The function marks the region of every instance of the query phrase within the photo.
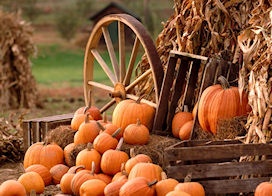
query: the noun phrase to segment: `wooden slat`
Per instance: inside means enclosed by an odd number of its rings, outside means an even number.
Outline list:
[[[204,56],[192,54],[184,52],[174,51],[176,50],[171,50],[170,53],[170,55],[180,57],[180,58],[183,57],[187,57],[188,60],[193,60],[197,59],[205,61],[209,60],[207,59],[209,58]]]
[[[40,130],[39,121],[35,121],[37,122],[32,122],[31,125],[32,135],[33,133],[32,141],[33,143],[40,142]]]
[[[115,99],[112,99],[112,100],[101,108],[100,111],[102,113],[109,109],[115,102]]]
[[[126,87],[125,88],[126,92],[127,92],[131,89],[133,88],[146,77],[150,74],[152,73],[151,67],[150,69],[149,69],[142,74],[137,78],[129,85]]]
[[[30,137],[31,133],[29,132],[31,131],[30,128],[31,130],[30,123],[28,122],[23,122],[23,143],[24,149],[22,150],[26,151],[31,144]]]
[[[123,23],[119,21],[118,22],[118,28],[119,44],[119,59],[120,71],[119,80],[121,83],[124,79],[126,73],[125,50],[125,27]]]
[[[72,119],[74,114],[75,113],[68,113],[70,114],[55,115],[46,117],[38,118],[31,119],[25,120],[22,121],[24,122],[28,122],[39,121],[48,122],[58,120]]]
[[[204,187],[206,194],[217,194],[236,193],[241,193],[239,192],[246,193],[253,192],[260,183],[269,181],[270,178],[268,177],[262,177],[262,178],[242,179],[221,180],[199,181]]]
[[[244,175],[257,174],[272,174],[272,160],[265,160],[267,161],[263,161],[241,162],[229,162],[221,163],[203,164],[185,165],[171,166],[167,167],[167,171],[168,177],[173,177],[179,179],[184,179],[189,173],[192,175],[192,179],[210,178],[217,177],[227,177]]]
[[[182,141],[173,145],[168,147],[167,149],[170,149],[183,147],[187,147],[204,146],[218,145],[235,144],[241,144],[242,142],[238,140],[220,140],[216,141],[204,140],[188,140],[186,141]]]
[[[236,158],[242,156],[266,155],[272,155],[272,144],[230,144],[228,145],[221,145],[209,146],[187,147],[170,149],[166,149],[165,155],[168,160],[169,158],[169,161],[180,160],[204,160],[215,159],[232,158]]]
[[[117,82],[116,76],[114,75],[106,63],[100,55],[96,49],[92,49],[91,51],[93,55],[97,61],[103,69],[113,84],[116,84]]]
[[[119,74],[119,70],[118,63],[115,53],[112,42],[110,36],[109,32],[107,28],[108,27],[102,27],[103,34],[106,44],[109,54],[111,61],[115,74],[115,78],[118,82],[119,80],[118,81]]]
[[[107,91],[112,92],[114,91],[114,88],[103,84],[102,83],[98,83],[93,81],[89,81],[88,84],[95,87],[102,89]]]

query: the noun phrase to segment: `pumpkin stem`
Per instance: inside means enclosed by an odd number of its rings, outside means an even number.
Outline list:
[[[90,141],[87,145],[87,150],[90,151],[93,149],[93,146],[91,142]]]
[[[118,128],[112,135],[113,138],[114,136],[114,138],[120,133],[121,129],[122,128]]]
[[[94,176],[95,172],[95,162],[93,160],[92,163],[91,175]]]
[[[30,194],[30,196],[36,196],[36,191],[33,189],[31,189]]]
[[[167,178],[167,176],[165,172],[161,172],[161,176],[162,180],[166,180]]]
[[[102,131],[105,131],[105,127],[98,121],[96,122],[99,127]]]
[[[191,182],[192,176],[192,174],[190,173],[188,174],[187,175],[184,179],[184,182]]]
[[[121,171],[122,175],[128,176],[128,174],[125,169],[125,163],[124,161],[121,165]]]
[[[71,173],[76,174],[77,170],[80,169],[85,169],[85,166],[84,165],[80,165],[80,166],[75,167],[74,171]]]
[[[134,148],[130,148],[130,156],[131,158],[136,156],[135,153],[135,149]]]
[[[226,78],[223,76],[219,76],[218,80],[223,88],[223,89],[227,89],[230,88],[230,85]]]
[[[149,182],[147,183],[149,187],[151,187],[157,183],[158,181],[159,180],[155,180],[151,182]]]
[[[184,112],[189,112],[188,105],[184,105]]]
[[[121,149],[122,143],[123,145],[123,139],[124,141],[123,137],[121,137],[115,150],[120,151]]]
[[[139,126],[141,125],[141,122],[139,118],[137,118],[137,124],[136,122],[137,126]]]
[[[104,112],[103,115],[103,123],[107,123],[108,122],[106,112]]]
[[[86,106],[83,111],[83,114],[86,114],[87,110],[91,107],[87,106]]]
[[[86,124],[89,123],[89,114],[88,112],[85,116],[85,122]]]
[[[148,95],[145,94],[143,95],[141,95],[136,101],[137,104],[140,104],[141,100]]]

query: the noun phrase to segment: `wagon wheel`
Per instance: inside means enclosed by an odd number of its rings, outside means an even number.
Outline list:
[[[160,59],[156,51],[156,49],[151,38],[148,33],[140,22],[131,16],[126,14],[115,14],[106,16],[99,21],[94,27],[91,34],[86,48],[84,60],[84,90],[85,104],[89,103],[89,92],[94,86],[109,92],[111,99],[107,104],[100,109],[101,114],[115,104],[126,98],[137,100],[138,98],[133,89],[143,80],[152,73],[156,101],[154,103],[142,98],[142,102],[146,103],[156,108],[163,78],[163,70]],[[140,45],[142,46],[149,62],[150,68],[138,77],[132,80],[132,73],[134,68],[137,55]],[[112,85],[108,85],[93,81],[93,69],[95,60],[96,60],[110,80]],[[126,44],[125,35],[125,30],[128,26],[135,35],[135,38],[128,65],[126,67],[125,56],[125,48]],[[119,64],[114,49],[114,48],[108,27],[113,22],[118,22],[118,37],[119,59]],[[101,37],[103,37],[111,63],[111,65],[108,65],[101,56],[98,51],[98,47]],[[93,92],[91,99],[94,100]]]

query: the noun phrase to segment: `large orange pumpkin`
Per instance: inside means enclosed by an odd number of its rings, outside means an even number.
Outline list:
[[[187,193],[191,196],[205,196],[205,192],[203,187],[200,183],[196,182],[183,182],[185,183],[180,183],[176,185],[174,190],[177,191],[182,191]]]
[[[128,180],[126,179],[120,179],[122,180],[115,181],[107,185],[104,190],[104,195],[107,196],[119,196],[119,192],[121,188]]]
[[[44,180],[45,186],[49,185],[51,182],[52,178],[50,172],[48,168],[40,164],[36,164],[32,165],[24,170],[26,171],[24,172],[35,172],[39,174],[42,178]]]
[[[143,154],[139,154],[135,156],[134,149],[135,148],[131,148],[130,150],[130,154],[131,158],[126,162],[125,167],[126,172],[129,174],[132,168],[137,164],[141,162],[150,163],[152,163],[152,159],[147,155]]]
[[[103,181],[99,179],[92,179],[83,183],[80,188],[80,196],[104,196],[104,190],[106,186],[106,183]]]
[[[37,142],[29,147],[24,157],[24,168],[26,168],[30,166],[35,164],[39,164],[43,165],[49,169],[55,165],[64,163],[63,162],[64,156],[63,149],[56,144],[55,143],[47,145],[47,143]]]
[[[66,174],[65,173],[61,179],[60,183],[61,191],[66,194],[73,194],[71,187],[71,182],[73,178],[76,174],[76,172],[80,169],[84,168],[84,166],[79,166],[74,168],[72,168],[74,169],[70,171],[70,169]]]
[[[193,126],[194,121],[192,120],[187,122],[180,128],[179,133],[179,138],[182,140],[188,140],[190,137]]]
[[[115,149],[118,144],[118,140],[115,137],[119,134],[120,130],[121,129],[117,129],[112,135],[107,134],[109,133],[104,133],[104,132],[98,135],[95,139],[93,143],[93,145],[94,149],[98,151],[98,152],[102,154],[108,150],[111,149]]]
[[[141,123],[140,119],[137,119],[137,123],[135,124],[131,124],[126,127],[123,134],[124,140],[127,144],[142,145],[148,143],[149,137],[149,131],[147,127],[141,124]]]
[[[44,192],[45,186],[44,182],[42,178],[38,173],[34,172],[28,172],[23,174],[19,177],[18,182],[19,182],[24,186],[27,193],[28,195],[32,190],[36,190],[34,191],[39,194]]]
[[[220,119],[224,119],[231,118],[237,116],[246,115],[248,111],[248,101],[245,95],[242,96],[242,101],[240,101],[240,97],[238,87],[230,87],[227,81],[224,77],[220,76],[218,80],[221,82],[221,85],[214,85],[209,87],[205,89],[201,96],[199,103],[198,118],[200,124],[203,130],[216,134],[217,123]]]
[[[260,183],[257,187],[255,191],[255,192],[254,196],[272,196],[272,183],[270,182],[262,182],[264,183]]]
[[[143,103],[140,103],[141,97],[136,101],[132,100],[124,100],[119,103],[114,110],[112,117],[112,124],[116,125],[117,127],[121,127],[123,134],[124,129],[129,125],[137,122],[137,119],[140,119],[141,123],[146,126],[150,130],[152,129],[153,121],[155,113],[155,109],[147,104]]]
[[[193,120],[193,118],[192,113],[186,112],[179,112],[175,114],[173,119],[172,122],[172,130],[173,136],[179,138],[179,133],[180,129],[183,125],[189,121]]]
[[[3,182],[0,187],[0,196],[26,196],[26,192],[25,188],[22,184],[15,180],[8,180],[4,182]]]
[[[151,163],[139,163],[135,165],[130,172],[129,175],[128,179],[130,180],[137,177],[144,177],[148,179],[149,181],[153,181],[155,180],[160,181],[161,179],[161,172],[163,171],[161,167],[158,165]]]
[[[157,183],[156,182],[155,188],[157,196],[164,196],[168,193],[174,190],[175,186],[179,183],[177,180],[169,178],[168,180],[167,177],[165,173],[166,172],[162,172],[161,174],[162,180]]]
[[[172,192],[168,192],[165,196],[191,196],[187,193],[182,191],[170,191]]]
[[[63,164],[58,164],[54,166],[50,169],[50,171],[52,178],[53,183],[56,185],[60,183],[61,179],[63,176],[63,175],[67,173],[69,169],[70,168]]]

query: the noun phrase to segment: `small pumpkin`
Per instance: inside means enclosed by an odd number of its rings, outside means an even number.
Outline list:
[[[95,164],[95,173],[98,173],[100,170],[101,154],[100,156],[99,152],[92,148],[92,147],[91,143],[88,143],[87,148],[79,152],[76,158],[76,166],[83,165],[84,165],[87,170],[92,170],[92,162],[96,163]]]
[[[168,180],[165,172],[162,172],[161,175],[162,180],[157,183],[156,182],[155,188],[157,196],[164,196],[168,193],[174,190],[175,186],[179,183],[177,180],[170,178]]]
[[[148,179],[149,181],[153,181],[155,180],[160,181],[161,179],[161,172],[163,171],[161,167],[158,165],[151,163],[139,163],[135,165],[130,172],[129,175],[128,179],[130,180],[137,177],[144,177]]]
[[[35,172],[39,174],[42,178],[46,187],[48,185],[50,184],[51,184],[51,182],[52,178],[50,172],[48,168],[40,164],[35,164],[33,165],[32,165],[25,169],[25,172]]]
[[[141,123],[140,119],[137,119],[137,123],[135,124],[131,124],[126,127],[123,134],[124,140],[127,144],[142,145],[147,144],[149,139],[149,131],[147,127],[141,124]]]
[[[96,122],[97,121],[89,121],[89,114],[87,113],[85,117],[85,122],[84,122],[80,125],[78,130],[74,136],[74,143],[75,145],[82,144],[86,144],[90,142],[92,143],[97,136],[98,136],[100,129]]]
[[[115,138],[121,130],[122,129],[118,129],[111,135],[107,134],[109,133],[104,133],[104,132],[98,135],[95,139],[93,143],[93,145],[94,149],[98,151],[98,152],[102,154],[108,150],[111,149],[115,149],[118,143],[118,140]]]
[[[154,188],[153,186],[157,181],[150,182],[149,180],[143,177],[139,177],[132,179],[127,182],[121,187],[120,192],[120,196],[154,196],[155,194]]]
[[[71,161],[70,155],[71,151],[75,148],[76,145],[73,143],[71,143],[67,145],[64,149],[64,154],[65,164],[66,162],[67,166],[72,167],[74,162],[73,161],[72,159]]]
[[[125,169],[125,163],[122,163],[121,166],[121,171],[115,174],[112,179],[112,182],[117,181],[123,179],[127,179],[128,175],[129,174],[125,171],[124,167]]]
[[[193,118],[192,113],[188,112],[188,107],[184,107],[184,112],[179,112],[175,114],[173,119],[172,122],[172,132],[173,136],[179,138],[179,133],[180,129],[183,125],[189,121],[193,120]]]
[[[80,188],[80,196],[91,196],[89,195],[98,196],[104,196],[104,190],[106,186],[106,183],[103,181],[99,179],[92,179],[83,183]]]
[[[132,168],[138,163],[143,162],[148,163],[152,163],[152,159],[147,155],[143,154],[139,154],[135,156],[134,148],[131,148],[130,150],[130,154],[131,158],[126,162],[125,167],[126,172],[129,174]]]
[[[78,166],[71,169],[71,167],[68,172],[66,174],[65,173],[61,179],[60,183],[61,191],[66,194],[73,194],[71,187],[71,182],[73,178],[76,174],[76,173],[79,169],[86,168],[83,166]]]
[[[99,174],[97,174],[97,179],[99,179],[103,181],[107,184],[111,183],[112,181],[112,177],[108,175],[101,173]]]
[[[71,128],[76,131],[77,131],[82,123],[85,122],[85,114],[76,114],[78,115],[74,115],[71,121]],[[89,116],[89,120],[94,120],[92,116],[90,114]]]
[[[24,186],[19,182],[15,180],[8,180],[4,182],[3,182],[0,187],[0,196],[26,196],[26,191]]]
[[[29,147],[24,157],[24,168],[26,168],[30,166],[35,164],[39,164],[43,165],[49,169],[55,165],[63,163],[64,155],[63,151],[61,147],[54,143],[50,144],[39,142],[37,142]]]
[[[182,191],[172,191],[170,192],[169,192],[165,195],[168,196],[191,196],[187,193]]]
[[[61,179],[63,176],[63,175],[67,173],[69,169],[70,168],[65,165],[61,164],[58,164],[54,166],[50,169],[50,173],[52,177],[53,184],[57,185],[58,184],[60,183]]]
[[[118,129],[118,128],[117,126],[110,123],[109,123],[105,125],[103,125],[99,122],[97,122],[97,123],[102,131],[104,132],[102,133],[108,133],[110,135],[114,134]],[[118,140],[122,137],[122,133],[121,131],[114,137]]]
[[[194,122],[193,120],[186,122],[180,129],[179,134],[179,138],[182,140],[188,140],[190,137],[192,130]]]
[[[27,193],[28,194],[30,194],[31,190],[35,190],[36,193],[39,194],[44,192],[45,186],[44,182],[42,178],[38,173],[34,172],[28,172],[23,174],[19,177],[18,182],[19,182],[24,186]]]
[[[141,103],[141,99],[144,97],[142,96],[136,101],[127,99],[120,102],[115,108],[112,117],[112,124],[116,125],[116,126],[121,128],[122,135],[124,133],[123,132],[127,126],[136,122],[137,122],[137,119],[140,119],[141,123],[147,127],[150,131],[152,129],[153,121],[155,114],[155,109],[151,106],[147,104],[143,103]]]
[[[176,191],[180,191],[188,193],[191,196],[205,196],[205,192],[203,187],[200,183],[196,182],[183,182],[185,183],[180,183],[176,185],[174,190]]]
[[[104,195],[107,196],[119,196],[119,192],[121,188],[128,180],[126,179],[120,179],[120,180],[112,182],[105,187],[104,191]]]
[[[254,196],[272,196],[272,180],[271,178],[270,182],[263,182],[259,184],[256,188]]]
[[[126,163],[129,158],[127,154],[127,153],[120,151],[123,142],[123,138],[121,138],[115,150],[109,149],[111,150],[107,150],[102,156],[101,163],[101,168],[103,172],[104,173],[110,175],[114,175],[120,171],[122,163]]]

